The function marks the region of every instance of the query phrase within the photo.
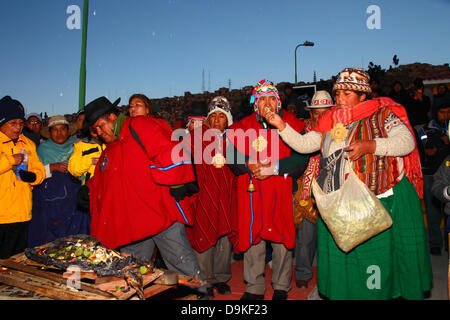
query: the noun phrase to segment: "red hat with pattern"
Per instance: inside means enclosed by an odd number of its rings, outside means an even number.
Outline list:
[[[320,90],[315,93],[313,97],[310,105],[304,108],[307,110],[322,108],[328,108],[334,106],[333,100],[331,96],[327,91],[324,90]]]

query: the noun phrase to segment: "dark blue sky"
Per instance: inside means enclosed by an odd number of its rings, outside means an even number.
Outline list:
[[[346,67],[367,67],[370,61],[387,68],[391,65],[393,55],[397,54],[401,64],[420,62],[438,65],[449,62],[450,42],[450,0],[359,0],[323,1],[283,0],[279,1],[251,0],[90,0],[88,36],[86,103],[104,94],[112,101],[120,96],[125,104],[131,94],[138,92],[153,98],[183,95],[186,90],[196,94],[202,90],[202,71],[205,70],[205,88],[214,91],[221,87],[227,87],[230,78],[232,89],[254,84],[265,77],[276,83],[284,81],[294,82],[294,48],[306,40],[315,42],[315,47],[300,47],[297,53],[298,81],[312,81],[314,70],[318,79],[328,79]],[[0,0],[0,53],[1,65],[0,80],[1,96],[10,95],[23,102],[28,112],[46,112],[50,115],[76,112],[78,108],[78,91],[81,47],[81,30],[69,30],[66,25],[68,5],[77,5],[83,10],[83,0]],[[372,15],[366,11],[371,4],[380,7],[380,29],[369,29],[366,22]]]

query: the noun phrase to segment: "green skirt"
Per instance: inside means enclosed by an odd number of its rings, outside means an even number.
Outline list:
[[[407,178],[403,178],[393,189],[394,195],[380,200],[391,216],[393,221],[392,227],[361,244],[347,254],[339,249],[322,219],[319,217],[317,224],[317,234],[318,256],[317,265],[318,289],[320,293],[330,299],[349,300],[354,299],[367,300],[371,299],[381,300],[401,297],[407,299],[424,299],[424,292],[431,289],[432,274],[430,257],[428,251],[424,221],[419,199],[416,191]]]

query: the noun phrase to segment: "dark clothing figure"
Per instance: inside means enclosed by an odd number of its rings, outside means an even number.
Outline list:
[[[422,144],[425,150],[425,156],[422,162],[422,170],[424,174],[428,175],[432,175],[435,173],[442,162],[449,153],[450,150],[447,137],[448,135],[448,123],[442,123],[436,120],[432,120],[419,130],[419,136],[422,142]]]
[[[428,227],[430,251],[432,255],[440,255],[443,244],[443,239],[440,226],[442,218],[441,207],[441,203],[438,198],[434,197],[432,193],[432,187],[434,183],[434,175],[443,161],[449,154],[448,134],[447,129],[447,123],[441,123],[436,120],[432,120],[420,130],[419,134],[424,150],[424,157],[422,160],[422,168],[424,179],[424,199],[425,203]]]
[[[25,136],[34,142],[36,146],[36,148],[38,147],[40,143],[40,139],[41,139],[39,135],[33,131],[28,128],[29,127],[24,126],[22,133]]]
[[[389,97],[395,101],[396,102],[402,105],[406,108],[406,105],[409,104],[410,100],[410,96],[409,96],[407,91],[406,91],[401,83],[397,81],[393,85],[389,94]]]
[[[436,114],[438,109],[442,106],[450,107],[450,95],[448,87],[444,85],[440,85],[438,89],[438,93],[437,94],[433,96],[432,111],[432,118],[436,120]]]
[[[62,173],[54,170],[51,178],[46,179],[42,184],[34,188],[33,193],[33,207],[32,211],[33,215],[29,226],[28,247],[32,247],[41,245],[69,235],[84,234],[89,234],[90,218],[89,213],[79,211],[76,207],[76,196],[81,184],[77,179],[73,177],[68,173]]]
[[[431,102],[428,96],[423,95],[419,98],[415,96],[409,100],[409,103],[405,105],[406,110],[408,115],[408,117],[412,126],[423,125],[427,123],[431,119],[427,116],[431,108]]]

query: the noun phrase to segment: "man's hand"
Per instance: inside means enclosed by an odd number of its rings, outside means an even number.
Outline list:
[[[60,162],[58,163],[54,163],[50,164],[50,170],[51,172],[56,171],[62,172],[63,173],[67,172],[68,164],[66,163]]]
[[[348,156],[346,158],[352,161],[354,161],[358,159],[366,154],[372,154],[375,152],[376,148],[376,141],[372,140],[363,140],[365,141],[359,140],[361,141],[356,141],[352,143],[346,148],[343,150],[349,152]]]
[[[16,154],[14,154],[13,156],[15,163],[14,161],[14,165],[19,165],[24,159],[24,154],[20,153]]]
[[[268,121],[267,122],[276,128],[281,132],[282,131],[286,128],[286,124],[278,114],[273,112],[274,111],[269,111],[263,114],[264,118]]]
[[[259,160],[256,164],[248,164],[249,169],[251,173],[254,178],[260,180],[264,180],[268,178],[273,175],[275,171],[275,167],[271,164],[270,163],[266,164],[262,164]]]

